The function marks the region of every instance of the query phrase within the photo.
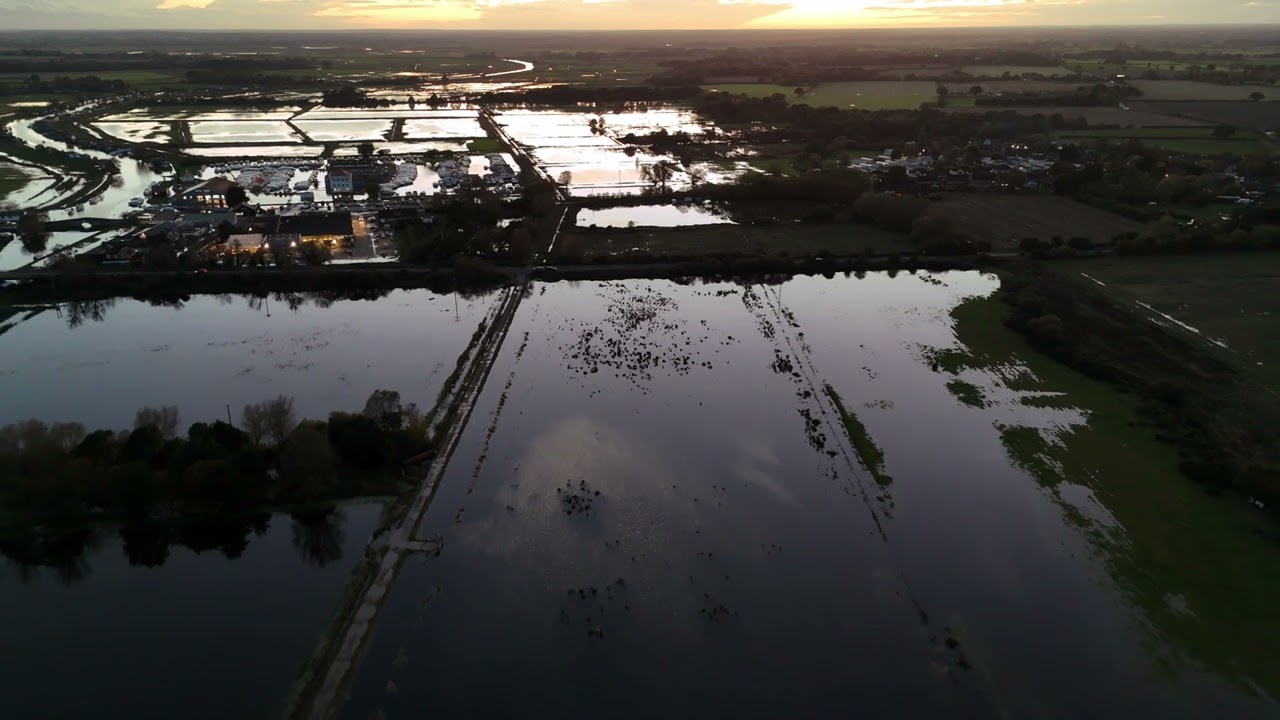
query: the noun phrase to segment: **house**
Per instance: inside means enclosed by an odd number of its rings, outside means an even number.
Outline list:
[[[231,188],[236,186],[235,182],[225,178],[218,177],[205,181],[179,193],[173,199],[173,205],[184,209],[197,210],[218,209],[230,207],[227,201],[227,195]]]
[[[379,186],[390,179],[394,170],[394,164],[372,159],[360,158],[332,159],[329,164],[329,171],[325,181],[329,194],[350,194],[371,191],[376,192]]]
[[[328,192],[332,195],[339,195],[352,194],[354,191],[354,175],[348,170],[331,170],[326,177],[326,185]]]

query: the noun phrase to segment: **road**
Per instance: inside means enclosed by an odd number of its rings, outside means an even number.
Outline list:
[[[298,716],[318,720],[330,719],[341,709],[346,688],[354,678],[368,642],[386,598],[398,578],[405,559],[415,553],[438,553],[443,543],[439,538],[419,539],[417,534],[448,466],[448,462],[468,424],[474,405],[497,358],[525,291],[524,283],[507,287],[504,298],[490,319],[489,330],[474,348],[467,348],[470,355],[456,386],[442,400],[440,409],[456,406],[453,423],[447,427],[436,456],[422,478],[405,515],[390,531],[388,542],[372,581],[365,587],[352,612],[340,620],[335,632],[341,638],[335,651],[317,671],[323,679],[311,695],[303,698]]]

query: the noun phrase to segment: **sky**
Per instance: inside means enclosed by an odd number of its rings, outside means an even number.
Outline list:
[[[558,29],[824,28],[867,27],[1106,25],[1189,23],[1280,23],[1280,0],[0,0],[0,16],[7,28],[104,29],[339,29],[362,28]]]

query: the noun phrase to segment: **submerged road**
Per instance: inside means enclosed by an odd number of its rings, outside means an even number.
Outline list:
[[[405,515],[390,531],[389,540],[371,582],[363,590],[351,613],[339,620],[334,632],[339,638],[336,652],[325,659],[317,671],[323,679],[310,696],[303,698],[296,716],[321,720],[335,716],[344,702],[344,692],[354,678],[386,597],[397,579],[406,557],[415,553],[437,553],[442,545],[438,538],[422,540],[415,537],[448,466],[449,460],[466,428],[474,406],[503,344],[512,321],[526,290],[527,280],[507,288],[506,294],[491,317],[487,330],[475,346],[467,349],[465,368],[454,387],[441,400],[435,411],[449,413],[455,418],[448,426],[435,458],[423,476]]]

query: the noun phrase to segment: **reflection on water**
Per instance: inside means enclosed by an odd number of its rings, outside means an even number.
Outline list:
[[[349,574],[378,520],[380,505],[367,504],[296,515],[260,515],[240,520],[179,525],[133,524],[119,528],[93,527],[4,540],[0,547],[7,561],[0,568],[0,630],[7,651],[22,662],[10,662],[0,677],[6,718],[93,717],[130,718],[175,718],[280,717],[294,677],[337,606]],[[235,689],[210,701],[211,684]]]
[[[859,713],[875,717],[1141,717],[1270,717],[1277,708],[1241,689],[1238,670],[1200,658],[1166,673],[1169,648],[1187,648],[1192,638],[1151,620],[1069,505],[1120,518],[1103,495],[1097,501],[1059,481],[1064,502],[1045,490],[1036,471],[1008,456],[1004,428],[1031,422],[1043,427],[1079,426],[1096,408],[1051,410],[1013,400],[1016,360],[952,376],[936,353],[957,348],[950,312],[964,300],[992,293],[995,278],[971,273],[797,279],[778,285],[687,285],[642,281],[539,285],[520,313],[420,530],[444,538],[440,555],[408,566],[386,604],[344,716],[440,714],[510,716],[532,701],[559,717],[719,714],[765,717],[841,715],[855,702]],[[1217,596],[1215,612],[1185,583],[1158,582],[1170,612],[1195,613],[1202,636],[1225,632],[1220,655],[1241,662],[1266,653],[1218,617],[1247,603]],[[831,384],[884,453],[892,496],[862,468],[822,388]],[[1143,527],[1112,523],[1135,546],[1155,547]],[[1095,483],[1132,483],[1132,477],[1094,465]],[[1055,380],[1037,391],[1043,403],[1063,403],[1045,391],[1075,393]],[[1243,528],[1221,526],[1241,544],[1259,542]],[[1042,465],[1064,472],[1059,458]],[[1154,556],[1140,567],[1158,571]]]
[[[404,391],[406,401],[428,408],[492,303],[492,295],[439,294],[426,290],[399,290],[356,296],[340,293],[276,293],[260,296],[210,295],[142,301],[123,299],[69,303],[16,324],[0,336],[0,425],[32,418],[80,422],[90,427],[120,428],[129,424],[138,406],[177,405],[184,424],[226,418],[229,408],[236,417],[243,405],[282,393],[295,398],[300,417],[327,417],[331,411],[359,409],[374,389],[393,386]]]
[[[595,209],[587,208],[579,211],[576,223],[579,227],[589,227],[593,226],[615,228],[639,226],[672,227],[718,224],[734,224],[727,212],[720,213],[714,208],[699,206],[668,204],[617,207]]]

